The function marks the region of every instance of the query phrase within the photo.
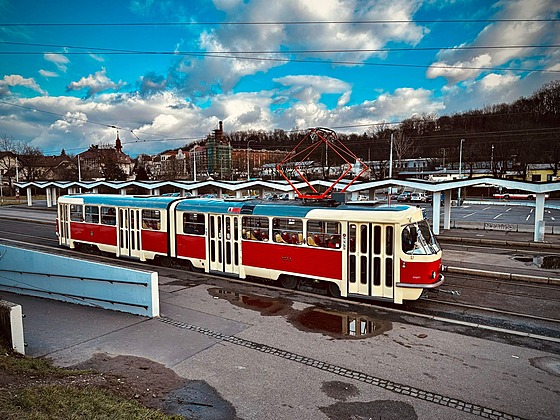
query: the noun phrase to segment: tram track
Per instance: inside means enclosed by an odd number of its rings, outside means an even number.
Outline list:
[[[508,245],[500,246],[494,244],[482,245],[476,245],[464,243],[447,242],[441,241],[445,249],[467,252],[475,251],[476,252],[485,252],[491,249],[493,253],[509,254],[512,253],[529,253],[537,255],[556,255],[560,256],[560,250],[555,248],[546,249],[529,246],[525,247],[509,246]]]
[[[445,289],[453,289],[452,292],[458,292],[450,294],[460,295],[462,289],[467,289],[470,291],[476,291],[490,293],[494,293],[499,292],[500,295],[505,295],[511,297],[517,297],[548,301],[560,302],[560,288],[551,285],[545,284],[523,282],[519,281],[512,284],[512,280],[489,279],[485,277],[484,284],[494,284],[496,287],[486,287],[478,285],[468,284],[461,284],[454,281],[454,279],[445,281]],[[529,294],[529,291],[549,292],[552,294],[558,294],[559,296],[553,297],[549,295],[537,296]],[[517,291],[509,291],[505,290],[500,286],[509,287],[513,286],[517,288],[528,289],[528,291],[524,293]],[[472,277],[462,277],[458,280],[472,281]]]
[[[304,290],[288,289],[266,282],[220,276],[214,274],[193,272],[178,268],[158,266],[154,264],[125,259],[116,259],[115,257],[90,254],[64,248],[63,254],[111,264],[117,263],[121,266],[159,271],[161,275],[184,281],[187,286],[206,284],[230,288],[243,287],[257,288],[263,292],[278,295],[288,293],[288,298],[293,299],[295,295],[305,300],[312,299],[311,303],[326,306],[351,304],[364,310],[375,310],[386,311],[398,316],[421,318],[430,326],[429,322],[436,322],[490,332],[528,338],[560,345],[560,320],[528,314],[465,303],[452,302],[431,298],[399,305],[363,299],[354,299],[338,298]],[[58,246],[24,242],[17,239],[5,239],[1,241],[40,249],[60,254],[62,249]],[[44,240],[49,238],[37,237]]]

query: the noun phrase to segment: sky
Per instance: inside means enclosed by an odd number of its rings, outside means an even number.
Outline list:
[[[118,132],[124,152],[134,157],[141,153],[153,154],[202,140],[223,121],[224,131],[327,128],[346,133],[363,133],[381,123],[396,123],[410,117],[424,115],[442,116],[515,100],[530,95],[547,82],[560,79],[560,2],[556,0],[203,0],[86,0],[76,3],[59,0],[0,0],[0,136],[38,148],[48,155],[81,153],[91,145],[114,144]]]

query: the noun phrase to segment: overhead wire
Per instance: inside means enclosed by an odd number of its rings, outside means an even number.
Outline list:
[[[42,55],[46,54],[83,55],[99,53],[110,55],[165,55],[216,58],[268,62],[326,64],[354,65],[380,67],[423,68],[446,69],[457,69],[457,66],[441,64],[423,64],[391,63],[385,62],[379,63],[369,62],[362,60],[358,61],[348,60],[282,58],[245,56],[241,54],[281,54],[285,55],[296,54],[349,54],[383,52],[414,51],[451,50],[500,49],[511,49],[534,48],[540,49],[559,48],[560,44],[542,45],[475,46],[455,47],[387,48],[374,49],[302,50],[240,51],[162,51],[128,50],[98,47],[90,47],[66,45],[25,43],[0,41],[0,44],[25,46],[59,48],[66,50],[62,52],[46,51],[0,51],[0,55]],[[553,73],[560,73],[560,71],[552,68],[547,69],[487,66],[461,66],[459,70],[478,70]],[[68,48],[89,50],[77,52],[67,51]]]
[[[324,49],[277,50],[243,50],[199,51],[161,51],[139,50],[109,48],[61,44],[30,43],[26,42],[0,41],[0,44],[34,47],[44,47],[68,49],[85,49],[89,51],[77,52],[66,51],[62,54],[88,54],[94,52],[101,52],[107,54],[126,54],[167,55],[198,54],[202,53],[213,54],[225,53],[230,54],[296,54],[319,53],[350,53],[373,52],[425,51],[453,50],[504,49],[537,48],[535,49],[559,48],[560,44],[553,44],[545,45],[541,44],[517,45],[494,45],[472,46],[432,47],[398,47],[374,48]],[[43,54],[48,52],[42,51],[0,51],[0,54]]]
[[[96,27],[102,26],[115,27],[174,26],[202,26],[206,25],[210,26],[221,25],[233,26],[238,25],[242,26],[283,25],[325,25],[336,24],[365,25],[388,24],[447,23],[524,23],[542,22],[555,23],[560,22],[560,19],[552,18],[516,19],[511,18],[509,19],[405,19],[353,20],[318,20],[282,21],[187,21],[183,22],[179,21],[175,22],[29,22],[7,23],[0,23],[0,27],[51,27],[55,26],[64,27],[89,27],[87,26]]]

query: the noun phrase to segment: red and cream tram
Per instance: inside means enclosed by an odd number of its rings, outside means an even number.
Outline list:
[[[396,302],[419,299],[423,289],[436,287],[443,283],[441,250],[420,208],[402,205],[392,206],[377,206],[342,203],[311,203],[298,200],[263,201],[259,200],[231,200],[161,196],[133,196],[84,194],[59,197],[58,205],[58,232],[60,244],[71,248],[92,247],[119,257],[130,257],[142,260],[177,259],[205,272],[225,274],[239,278],[256,277],[277,281],[285,287],[294,288],[307,283],[322,287],[335,296],[368,297]]]

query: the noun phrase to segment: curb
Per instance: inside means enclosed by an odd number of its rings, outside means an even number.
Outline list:
[[[460,267],[447,266],[446,272],[452,273],[474,275],[486,277],[498,278],[508,280],[529,282],[533,283],[546,284],[560,286],[560,279],[551,277],[535,276],[520,274],[500,272],[496,272],[484,270]]]
[[[20,217],[14,217],[10,216],[0,215],[0,219],[12,220],[16,221],[25,222],[29,222],[31,221],[29,219],[25,219]],[[56,225],[56,221],[38,220],[32,220],[31,222],[41,224],[52,225]]]
[[[556,243],[539,242],[535,242],[512,240],[489,239],[475,238],[471,238],[448,236],[441,236],[440,234],[437,238],[439,242],[449,242],[462,243],[482,245],[505,245],[521,247],[537,248],[548,249],[560,249],[560,244]]]

